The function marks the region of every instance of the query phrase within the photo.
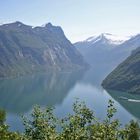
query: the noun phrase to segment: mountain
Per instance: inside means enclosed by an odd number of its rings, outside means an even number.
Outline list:
[[[140,95],[140,47],[138,48],[132,52],[131,56],[130,56],[123,62],[113,71],[106,77],[102,84],[105,89],[109,89],[122,91],[126,92],[135,93],[139,93]]]
[[[87,44],[85,43],[89,44],[90,47],[91,45],[100,43],[101,44],[109,44],[113,46],[120,44],[121,44],[127,40],[131,39],[130,38],[129,36],[121,36],[115,35],[108,33],[102,33],[102,34],[90,37],[87,39],[86,40],[75,43],[77,45],[80,43]]]
[[[75,43],[74,44],[77,48],[82,54],[85,58],[88,63],[94,67],[95,66],[105,65],[106,68],[110,71],[113,69],[127,57],[132,53],[130,52],[140,46],[140,36],[139,34],[135,36],[129,37],[123,37],[110,34],[106,33],[105,33],[98,36],[94,36],[87,39],[86,40]]]
[[[57,70],[57,71],[70,70],[85,68],[87,65],[83,59],[82,55],[78,52],[68,39],[66,38],[62,29],[58,26],[54,26],[50,23],[47,24],[43,26],[34,27],[26,25],[20,22],[15,22],[13,23],[5,24],[0,26],[0,77],[14,76],[21,75],[29,73],[44,71]]]

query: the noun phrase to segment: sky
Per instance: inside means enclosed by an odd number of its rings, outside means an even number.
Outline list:
[[[120,35],[131,35],[135,34],[140,33],[140,0],[0,0],[0,23],[7,23],[16,21],[20,21],[26,24],[34,26],[39,26],[46,23],[50,22],[54,25],[61,26],[63,29],[68,39],[73,42],[83,40],[91,36],[102,33],[110,33]]]

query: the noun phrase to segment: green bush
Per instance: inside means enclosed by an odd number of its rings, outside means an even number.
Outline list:
[[[29,119],[24,116],[23,119],[23,123],[25,127],[24,131],[23,133],[11,132],[8,131],[8,127],[5,123],[5,116],[4,111],[0,111],[0,123],[1,121],[0,128],[0,140],[139,140],[140,138],[140,128],[138,123],[133,121],[131,121],[124,127],[121,126],[119,120],[113,118],[117,110],[114,108],[114,104],[113,101],[109,100],[109,101],[106,118],[102,121],[98,120],[94,115],[93,111],[88,108],[85,103],[82,103],[77,100],[73,105],[73,113],[68,115],[65,117],[61,119],[59,119],[55,116],[53,112],[53,108],[50,108],[42,109],[38,106],[35,106],[31,115],[31,119]]]

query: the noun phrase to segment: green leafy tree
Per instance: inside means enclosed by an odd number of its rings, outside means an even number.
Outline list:
[[[119,137],[119,132],[120,134],[119,127],[120,125],[118,120],[113,120],[113,117],[116,112],[116,109],[114,107],[114,102],[111,100],[109,100],[108,104],[107,115],[106,119],[102,122],[98,121],[95,123],[91,125],[91,129],[90,132],[91,134],[90,139],[93,140],[97,140],[95,139],[102,140],[117,140]]]
[[[3,125],[5,121],[6,117],[6,112],[2,109],[0,109],[0,125]]]
[[[140,138],[140,127],[138,123],[139,122],[136,122],[132,120],[128,123],[130,124],[127,124],[124,130],[122,130],[122,132],[121,137],[125,140],[139,140]]]
[[[31,115],[32,119],[30,120],[24,117],[23,118],[23,122],[25,123],[23,123],[25,127],[25,135],[24,135],[27,139],[32,140],[54,140],[56,139],[58,134],[56,132],[56,124],[57,120],[54,116],[53,113],[53,109],[51,108],[47,108],[44,110],[42,110],[39,106],[35,106],[37,107],[34,107],[33,113]]]
[[[89,126],[92,124],[95,118],[93,114],[93,111],[90,110],[85,104],[86,103],[81,103],[77,100],[73,105],[73,112],[75,112],[71,115],[67,115],[69,116],[61,120],[62,124],[62,128],[61,139],[68,140],[87,140],[89,136],[88,127]]]
[[[42,110],[39,106],[35,106],[32,112],[30,117],[27,117],[29,118],[23,116],[23,123],[25,127],[24,132],[24,133],[11,132],[8,130],[9,126],[5,124],[5,119],[6,115],[5,111],[1,110],[0,113],[0,140],[139,140],[140,138],[140,128],[138,123],[134,121],[130,121],[125,127],[121,127],[119,120],[113,118],[117,110],[114,107],[114,102],[110,100],[109,101],[108,103],[107,114],[104,120],[102,121],[98,120],[94,115],[93,111],[87,107],[85,103],[81,102],[78,101],[80,100],[76,100],[76,101],[73,105],[73,113],[72,113],[61,119],[56,118],[53,112],[53,108],[46,107],[48,108]]]
[[[6,116],[6,112],[4,110],[0,110],[0,140],[20,140],[23,138],[20,136],[21,135],[16,132],[11,132],[8,130],[9,126],[5,124]]]

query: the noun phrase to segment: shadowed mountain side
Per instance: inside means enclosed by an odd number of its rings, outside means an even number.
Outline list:
[[[113,98],[125,108],[129,113],[133,115],[138,119],[140,119],[140,102],[136,102],[139,101],[140,101],[140,95],[137,94],[133,95],[129,93],[122,92],[111,90],[107,90],[107,91],[111,96]],[[132,101],[130,100],[129,102],[128,99],[132,99]]]
[[[1,80],[0,83],[0,99],[1,99],[0,103],[0,107],[4,109],[9,112],[16,113],[23,113],[29,111],[32,107],[33,105],[38,104],[44,106],[53,106],[57,104],[61,104],[66,96],[67,96],[68,92],[74,87],[75,83],[83,77],[84,73],[83,71],[77,71],[79,72],[67,73],[51,73],[47,75],[44,74],[35,76],[34,75],[30,77],[24,77],[16,79]]]
[[[124,61],[114,70],[104,79],[102,84],[105,89],[109,89],[122,91],[132,93],[139,93],[140,95],[140,48],[137,48],[137,49],[133,51],[131,55]]]

